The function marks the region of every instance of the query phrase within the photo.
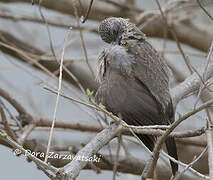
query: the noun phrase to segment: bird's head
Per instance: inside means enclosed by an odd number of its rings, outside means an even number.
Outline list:
[[[107,43],[114,43],[118,45],[120,45],[120,42],[124,37],[128,39],[133,39],[131,38],[138,39],[143,39],[145,38],[145,34],[144,34],[132,23],[127,19],[121,18],[111,17],[102,21],[99,27],[99,33],[103,41]]]
[[[119,18],[113,17],[109,18],[108,18],[102,21],[99,27],[99,33],[103,41],[107,43],[111,43],[116,42],[114,43],[119,44],[119,42],[124,31],[125,31],[127,23],[129,23],[128,19]]]

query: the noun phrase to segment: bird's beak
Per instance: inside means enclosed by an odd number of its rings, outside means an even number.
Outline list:
[[[118,32],[117,36],[115,40],[115,42],[117,45],[121,45],[120,44],[122,37],[122,32]]]

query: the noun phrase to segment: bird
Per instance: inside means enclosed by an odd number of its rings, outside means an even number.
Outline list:
[[[148,42],[145,34],[137,28],[135,24],[131,23],[129,19],[127,19],[116,17],[110,17],[101,22],[98,29],[101,39],[110,45],[100,53],[98,60],[98,69],[97,78],[100,84],[95,96],[95,101],[97,104],[101,104],[110,112],[119,117],[129,125],[141,126],[154,125],[169,125],[174,122],[174,110],[171,97],[169,90],[169,78],[171,74],[170,70],[165,60],[161,54],[154,49],[152,45]],[[167,150],[169,155],[178,160],[177,150],[175,141],[173,137],[168,137],[165,142]],[[149,150],[153,151],[155,139],[152,135],[136,134]],[[178,172],[178,164],[170,160],[171,168],[173,176]]]

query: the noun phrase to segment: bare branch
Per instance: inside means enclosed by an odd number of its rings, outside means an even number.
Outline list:
[[[112,124],[112,125],[105,129],[99,133],[83,148],[76,154],[76,157],[89,157],[96,153],[97,152],[113,138],[121,129],[121,127],[115,124]],[[68,164],[62,169],[59,171],[63,172],[63,179],[70,179],[74,180],[79,174],[81,169],[85,167],[87,163],[87,161],[75,160],[73,161],[72,161]]]
[[[213,177],[213,130],[211,127],[207,130],[206,131],[206,135],[208,146],[208,157],[209,173],[210,179],[212,179]]]
[[[0,132],[0,139],[7,142],[10,145],[14,148],[19,149],[17,150],[21,150],[19,152],[24,154],[33,161],[38,164],[53,172],[55,174],[57,174],[58,170],[58,169],[44,162],[37,158],[33,155],[29,153],[27,153],[25,149],[14,141],[7,136],[7,134]]]
[[[191,46],[199,49],[203,51],[207,51],[211,43],[211,39],[213,39],[213,34],[211,30],[211,26],[204,25],[204,24],[200,25],[193,22],[189,20],[187,20],[180,22],[175,22],[173,27],[177,34],[177,38],[181,42],[187,44]],[[142,9],[140,12],[134,10],[135,6],[134,6],[128,10],[109,3],[100,1],[97,1],[93,4],[93,8],[90,13],[89,19],[99,21],[112,16],[119,17],[130,18],[132,22],[136,23],[136,24],[144,22],[148,20],[146,18],[141,21],[135,21],[143,11]],[[69,14],[74,15],[73,5],[72,1],[66,0],[56,1],[58,0],[47,0],[42,2],[42,5],[47,8]],[[149,36],[154,37],[159,37],[164,38],[164,24],[162,18],[159,16],[143,29],[143,32]],[[2,2],[25,2],[29,3],[29,0],[0,0]],[[83,4],[83,9],[86,9],[89,5],[89,1],[85,1]],[[168,38],[172,39],[171,34],[168,34]],[[81,8],[79,4],[77,9]]]
[[[176,180],[180,179],[183,174],[191,167],[193,166],[193,164],[197,162],[207,151],[207,147],[205,148],[204,149],[197,158],[192,161],[192,162],[188,164],[188,166],[184,168],[184,169],[181,173],[176,175],[176,177],[174,177],[174,180]]]
[[[10,103],[20,114],[24,115],[28,115],[28,114],[25,109],[24,109],[20,103],[13,98],[4,90],[0,88],[0,96],[2,97]]]
[[[156,144],[154,148],[152,156],[150,160],[147,164],[143,171],[142,178],[143,179],[145,179],[149,177],[153,174],[153,170],[154,170],[159,156],[160,150],[164,141],[165,141],[167,137],[181,122],[185,120],[189,117],[202,110],[208,107],[213,104],[213,100],[210,100],[197,108],[193,111],[187,113],[181,117],[173,123],[172,124],[170,128],[166,130],[165,134],[158,139]]]
[[[4,125],[6,133],[15,141],[17,140],[16,136],[12,129],[10,127],[8,123],[3,109],[1,105],[0,106],[0,113],[3,125]]]

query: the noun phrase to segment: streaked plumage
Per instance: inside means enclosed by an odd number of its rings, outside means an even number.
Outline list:
[[[169,69],[161,55],[147,42],[144,34],[133,24],[129,22],[129,20],[121,18],[108,18],[101,23],[99,27],[99,33],[104,41],[111,44],[109,48],[105,49],[101,54],[98,61],[99,67],[98,77],[100,82],[100,86],[95,97],[96,102],[104,105],[107,109],[109,111],[116,115],[120,115],[125,122],[130,125],[168,125],[174,121],[174,115],[172,103],[169,91]],[[178,160],[175,142],[173,138],[168,138],[166,141],[167,149],[169,154],[176,159]],[[152,152],[154,145],[153,136],[142,135],[137,135]],[[173,175],[178,169],[177,164],[171,162]]]

